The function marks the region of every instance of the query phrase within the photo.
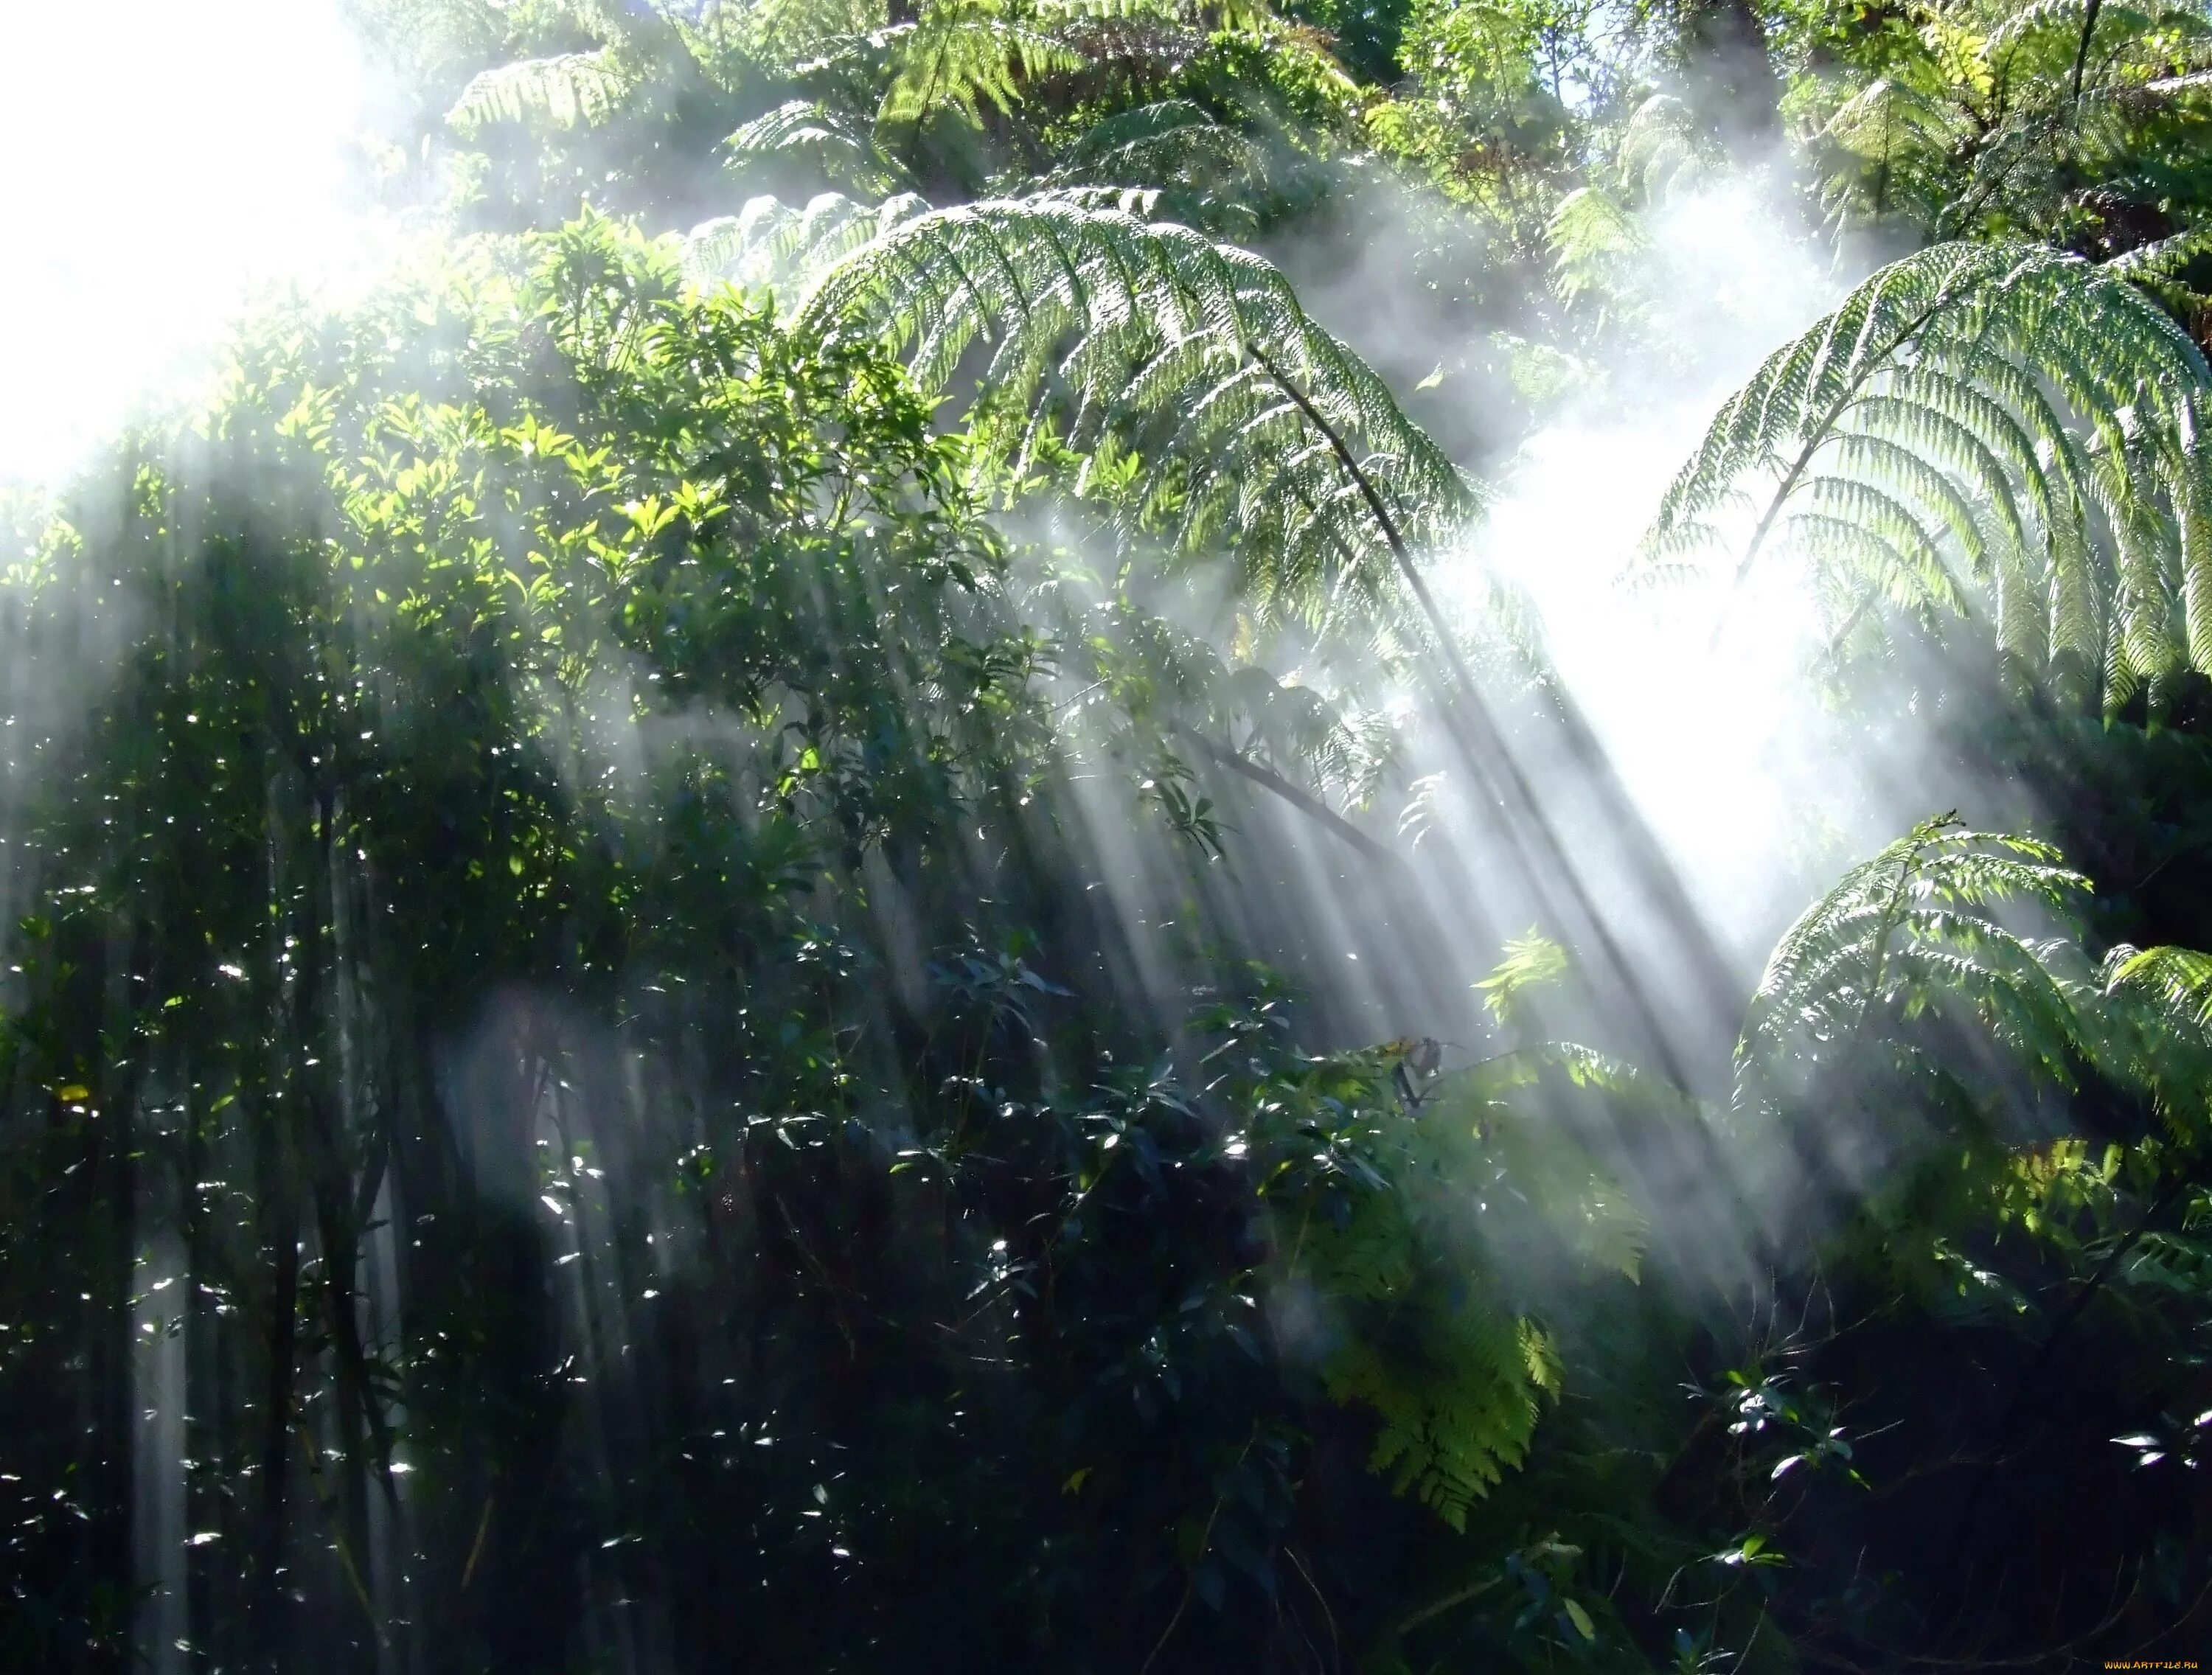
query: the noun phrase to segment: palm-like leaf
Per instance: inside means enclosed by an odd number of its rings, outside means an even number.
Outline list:
[[[1662,93],[1644,100],[1632,114],[1623,133],[1615,165],[1621,183],[1648,202],[1658,202],[1674,190],[1694,184],[1707,173],[1714,160],[1692,109],[1680,99]]]
[[[2212,1114],[2212,954],[2167,945],[2142,950],[2123,944],[2109,952],[2099,970],[2102,998],[2100,1047],[2115,1080],[2142,1089],[2166,1120],[2186,1137],[2201,1139]]]
[[[1886,73],[1854,89],[1845,87],[1822,132],[1845,167],[1830,179],[1827,196],[1840,219],[1869,209],[1877,217],[1901,213],[1941,236],[2005,227],[2057,230],[2085,207],[2084,187],[2120,186],[2132,212],[2112,223],[2132,243],[2146,210],[2162,219],[2173,197],[2149,178],[2129,178],[2146,155],[2144,122],[2159,122],[2159,104],[2188,91],[2192,75],[2212,63],[2212,19],[2183,0],[1960,0],[1927,14],[1918,47],[1890,58]],[[2166,142],[2189,144],[2186,129],[2167,128]]]
[[[2069,1078],[2074,1056],[2086,1050],[2073,996],[2052,964],[2071,944],[2033,942],[1998,920],[1994,911],[2014,901],[2061,912],[2088,885],[2046,846],[2018,836],[1970,831],[1948,816],[1927,822],[1849,872],[1791,926],[1775,948],[1747,1012],[1736,1053],[1736,1108],[1763,1108],[1784,1091],[1784,1083],[1863,1056],[1895,1021],[1933,1012],[1975,1020],[2035,1070],[2060,1082]]]
[[[745,287],[770,285],[798,267],[830,262],[881,237],[903,222],[929,211],[927,202],[914,193],[899,194],[872,206],[835,192],[824,192],[797,209],[769,195],[750,198],[738,215],[715,218],[694,228],[684,240],[684,261],[686,270],[696,281],[728,280]]]
[[[1738,580],[1769,546],[1790,547],[1822,567],[1838,640],[1870,619],[1882,598],[1923,615],[1988,604],[2001,650],[2038,671],[2063,658],[2099,672],[2108,707],[2187,666],[2212,671],[2212,494],[2203,434],[2212,379],[2198,349],[2149,300],[2115,276],[2040,247],[1945,245],[1886,267],[1805,334],[1778,351],[1723,408],[1667,495],[1646,545],[1655,561],[1675,560],[1716,542],[1717,517],[1739,500],[1747,480],[1771,483],[1737,565]]]
[[[1218,122],[1190,100],[1169,99],[1120,113],[1086,130],[1052,172],[1036,183],[1041,189],[1091,186],[1139,187],[1160,191],[1163,207],[1172,217],[1216,232],[1255,232],[1261,220],[1254,202],[1269,196],[1269,171],[1267,151],[1256,139]]]
[[[1082,68],[1085,56],[1050,26],[1054,20],[1016,11],[997,0],[935,0],[915,22],[894,32],[896,70],[882,100],[878,119],[885,124],[917,124],[939,108],[954,107],[975,120],[984,102],[1005,114],[1020,100],[1023,83]]]
[[[1242,558],[1259,602],[1318,620],[1348,593],[1372,598],[1384,590],[1393,555],[1449,532],[1475,507],[1473,485],[1399,408],[1382,380],[1339,340],[1308,318],[1284,276],[1263,259],[1192,231],[1067,193],[1048,193],[939,210],[902,223],[831,265],[799,308],[799,325],[817,333],[885,335],[905,349],[926,387],[945,388],[977,345],[988,344],[975,402],[981,437],[1018,471],[1054,431],[1091,455],[1085,474],[1137,446],[1152,467],[1123,509],[1131,523],[1168,528],[1184,548],[1228,547]]]
[[[605,46],[590,51],[520,60],[484,70],[468,82],[447,113],[447,121],[458,132],[471,136],[493,123],[542,119],[561,127],[591,126],[605,121],[640,84],[640,71],[617,46]]]
[[[739,126],[723,143],[723,152],[732,166],[738,169],[763,161],[799,161],[867,194],[884,193],[912,184],[906,167],[883,149],[869,127],[813,100],[793,100]]]

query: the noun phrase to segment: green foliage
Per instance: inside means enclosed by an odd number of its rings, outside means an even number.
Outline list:
[[[1264,146],[1240,130],[1215,121],[1188,99],[1160,100],[1111,116],[1086,130],[1054,169],[1037,182],[1046,191],[1080,186],[1140,186],[1158,191],[1158,213],[1215,234],[1248,238],[1257,233],[1269,200],[1270,159]]]
[[[1233,550],[1255,604],[1317,622],[1334,611],[1370,608],[1391,589],[1391,543],[1441,540],[1476,504],[1471,484],[1399,408],[1382,381],[1337,338],[1309,319],[1279,273],[1263,260],[1179,227],[1058,193],[982,203],[916,217],[842,259],[815,282],[797,311],[797,329],[831,336],[884,336],[905,350],[923,387],[943,387],[978,341],[989,344],[972,420],[987,446],[1022,472],[1055,431],[1089,456],[1077,492],[1129,451],[1157,461],[1138,489],[1117,506],[1125,530],[1162,529],[1185,550]]]
[[[1881,27],[1821,41],[1794,102],[1816,124],[1831,211],[1842,220],[1910,225],[1929,238],[2047,236],[2087,254],[2112,255],[2197,223],[2212,184],[2200,164],[2207,112],[2193,97],[2189,77],[2206,66],[2212,33],[2200,9],[2165,3],[2106,4],[2101,0],[1978,0],[1977,3],[1899,14]]]
[[[1395,1045],[1373,1054],[1284,1066],[1272,1083],[1244,1095],[1262,1115],[1249,1132],[1284,1261],[1282,1277],[1317,1319],[1321,1381],[1332,1399],[1368,1409],[1377,1423],[1368,1464],[1456,1529],[1464,1529],[1471,1508],[1524,1459],[1547,1397],[1560,1393],[1564,1373],[1554,1339],[1535,1320],[1514,1309],[1502,1254],[1525,1261],[1549,1245],[1580,1272],[1637,1272],[1645,1224],[1620,1188],[1577,1143],[1544,1123],[1528,1096],[1550,1085],[1623,1085],[1633,1074],[1572,1047],[1506,1056],[1442,1078],[1416,1109],[1392,1108],[1383,1072],[1403,1058]]]
[[[1723,406],[1667,495],[1646,543],[1656,561],[1671,563],[1712,543],[1747,478],[1759,484],[1755,525],[1735,542],[1737,585],[1770,544],[1812,561],[1834,643],[1882,634],[1884,605],[1929,622],[1950,612],[1980,616],[1998,648],[2027,671],[2087,682],[2112,713],[2147,686],[2155,704],[2183,670],[2212,665],[2212,549],[2206,547],[2207,463],[2200,437],[2209,375],[2202,352],[2156,307],[2123,282],[2074,258],[2033,246],[1944,245],[1886,267],[1797,340],[1777,351]]]
[[[927,212],[927,204],[917,195],[902,192],[871,207],[835,192],[824,192],[797,209],[770,196],[750,198],[738,215],[714,218],[691,229],[684,242],[684,266],[701,282],[725,278],[750,288],[768,287],[799,258],[831,261],[875,240],[904,222]]]
[[[536,117],[563,128],[597,124],[607,119],[636,87],[641,77],[611,48],[517,61],[482,71],[467,84],[447,115],[458,132],[469,137],[493,121],[521,122]]]
[[[766,160],[799,159],[809,164],[832,180],[872,196],[887,195],[910,179],[902,166],[879,145],[872,133],[815,100],[793,100],[738,127],[723,143],[732,167],[741,172],[750,164]]]
[[[2004,926],[1993,912],[2013,901],[2063,912],[2088,881],[2061,866],[2055,851],[2025,838],[1973,832],[1948,817],[1927,822],[1852,871],[1796,921],[1778,944],[1751,1002],[1736,1052],[1738,1108],[1771,1099],[1778,1077],[1801,1077],[1837,1064],[1860,1063],[1893,1035],[1894,1023],[1952,1011],[1987,1029],[2022,1063],[2055,1081],[2072,1080],[2071,1056],[2080,1045],[2071,999],[2050,968],[2055,944],[2038,944]]]
[[[1478,982],[1486,1008],[1501,1025],[1514,1022],[1525,1004],[1528,990],[1555,981],[1569,970],[1569,957],[1565,949],[1532,927],[1530,931],[1506,943],[1505,956],[1495,971]]]
[[[450,214],[434,258],[350,310],[278,309],[241,337],[197,423],[136,434],[76,485],[0,515],[0,1663],[102,1669],[176,1655],[226,1667],[584,1668],[1111,1672],[1976,1667],[2188,1648],[2209,1580],[2187,1474],[2204,1462],[2212,1067],[2205,715],[2205,24],[2160,3],[1602,9],[1572,0],[1202,5],[1169,0],[358,0],[400,87],[380,188]],[[1499,801],[1556,682],[1504,593],[1463,562],[1477,480],[1546,401],[1583,399],[1667,317],[1654,221],[1726,177],[1716,87],[1773,70],[1834,230],[1952,240],[1886,267],[1729,403],[1662,509],[1650,556],[1663,568],[1718,539],[1808,559],[1840,655],[1967,615],[2008,665],[2102,698],[2106,727],[1947,657],[1914,685],[1966,762],[2041,798],[2067,847],[1929,821],[1848,873],[1784,934],[1747,1005],[1732,1066],[1623,996],[1673,955],[1632,879],[1620,913],[1473,955],[1489,913],[1539,911],[1491,871],[1515,847],[1593,853],[1581,831],[1455,827]],[[1514,653],[1503,697],[1466,666],[1492,641]],[[1547,786],[1595,786],[1580,738]],[[1402,786],[1397,846],[1373,816]]]
[[[905,33],[895,37],[895,70],[883,99],[878,120],[887,124],[917,124],[942,108],[957,109],[972,122],[979,120],[984,102],[1006,114],[1021,97],[1020,84],[1080,69],[1085,57],[1053,27],[1078,14],[1075,7],[1043,0],[1036,7],[1011,8],[995,0],[932,0]]]

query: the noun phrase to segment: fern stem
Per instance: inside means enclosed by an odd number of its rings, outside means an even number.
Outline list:
[[[1728,617],[1774,524],[1815,455],[1831,439],[1834,427],[1876,373],[1885,370],[1899,348],[1919,332],[1953,299],[1947,287],[1918,314],[1900,329],[1881,352],[1850,381],[1808,435],[1805,444],[1784,478],[1754,531],[1738,567],[1707,645],[1708,655],[1717,649]]]
[[[2081,96],[2086,64],[2091,50],[2094,31],[2099,21],[2102,0],[2087,0],[2082,30],[2071,71],[2071,100],[2077,112]]]
[[[1922,855],[1942,839],[1942,834],[1958,823],[1958,813],[1954,810],[1923,825],[1915,834],[1917,840],[1900,859],[1899,872],[1877,922],[1867,990],[1853,1037],[1854,1046],[1863,1041],[1872,1020],[1886,969],[1890,944],[1902,916],[1907,893],[1918,871]]]
[[[1404,1617],[1395,1626],[1394,1636],[1401,1637],[1425,1623],[1461,1605],[1473,1600],[1497,1586],[1499,1579],[1492,1577],[1484,1581],[1453,1590]]]

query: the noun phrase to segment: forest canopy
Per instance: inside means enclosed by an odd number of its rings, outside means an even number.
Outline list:
[[[471,1672],[1835,1672],[2084,1668],[2203,1654],[2212,1611],[2212,10],[2125,0],[349,0],[347,18],[383,92],[357,182],[407,248],[364,294],[264,302],[236,323],[209,383],[0,506],[0,1662],[21,1670]],[[1620,413],[1667,453],[1620,552],[1586,551],[1576,505],[1641,494]],[[1738,808],[1693,774],[1705,757],[1770,792]]]

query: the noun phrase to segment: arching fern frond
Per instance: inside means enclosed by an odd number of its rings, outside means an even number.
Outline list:
[[[995,0],[933,0],[917,21],[891,32],[896,69],[878,116],[884,124],[916,124],[939,108],[957,108],[975,121],[985,102],[1006,114],[1020,100],[1022,84],[1054,73],[1066,73],[1082,68],[1084,56],[1050,28]]]
[[[1571,304],[1587,293],[1611,289],[1645,245],[1643,232],[1626,206],[1602,188],[1584,185],[1563,196],[1545,226],[1557,291]]]
[[[1931,616],[1986,607],[2002,651],[2033,671],[2060,666],[2098,680],[2108,710],[2187,666],[2212,671],[2212,486],[2203,436],[2212,380],[2199,349],[2150,300],[2110,273],[2043,247],[1945,245],[1886,267],[1802,337],[1778,351],[1722,409],[1667,495],[1645,543],[1648,558],[1662,565],[1719,545],[1724,521],[1748,485],[1759,486],[1760,512],[1737,550],[1739,585],[1766,548],[1784,546],[1845,581],[1830,593],[1866,602],[1877,592]],[[1877,548],[1896,555],[1894,567],[1868,562]]]
[[[1100,482],[1097,470],[1135,451],[1148,468],[1116,505],[1126,525],[1165,533],[1185,549],[1229,549],[1242,561],[1256,604],[1316,622],[1385,593],[1394,561],[1411,574],[1412,549],[1456,530],[1477,502],[1473,485],[1401,410],[1382,380],[1344,344],[1307,316],[1284,276],[1261,258],[1177,225],[1048,194],[941,209],[903,223],[831,266],[799,307],[799,327],[822,335],[886,336],[905,351],[925,387],[945,388],[977,352],[975,428],[988,453],[1024,472],[1050,436],[1088,454],[1079,489]]]
[[[1104,185],[1138,186],[1163,191],[1162,207],[1169,216],[1221,234],[1244,234],[1257,231],[1260,218],[1252,201],[1269,193],[1269,159],[1265,147],[1249,136],[1213,120],[1202,108],[1186,100],[1168,100],[1121,112],[1086,130],[1053,171],[1038,180],[1040,189]]]
[[[1648,1218],[1570,1126],[1551,1120],[1555,1096],[1610,1098],[1636,1083],[1634,1073],[1587,1049],[1555,1042],[1440,1077],[1419,1112],[1343,1096],[1358,1085],[1337,1072],[1361,1062],[1379,1081],[1400,1043],[1338,1061],[1312,1060],[1306,1086],[1286,1089],[1251,1135],[1279,1162],[1260,1195],[1274,1216],[1285,1278],[1330,1300],[1332,1318],[1318,1371],[1332,1399],[1370,1410],[1378,1423],[1369,1466],[1458,1529],[1471,1507],[1523,1460],[1547,1396],[1559,1393],[1562,1368],[1551,1335],[1517,1303],[1511,1274],[1547,1257],[1566,1271],[1634,1277],[1644,1257]]]
[[[2052,960],[2070,945],[2033,942],[1999,920],[1997,911],[2015,901],[2063,914],[2089,885],[2047,846],[2016,835],[1974,832],[1948,816],[1926,822],[1851,871],[1791,925],[1775,948],[1748,1007],[1735,1055],[1736,1109],[1763,1109],[1796,1082],[1849,1062],[1863,1063],[1882,1033],[1897,1022],[1933,1013],[1975,1021],[2033,1069],[2061,1083],[2070,1080],[2075,1056],[2086,1049],[2073,1000]]]
[[[610,117],[640,84],[642,72],[617,46],[588,51],[517,61],[482,70],[465,85],[447,113],[447,122],[465,137],[494,123],[543,120],[562,128],[596,125]]]
[[[2181,947],[2162,946],[2141,950],[2123,944],[2108,952],[2097,974],[2103,999],[2100,1055],[2116,1082],[2141,1088],[2168,1123],[2185,1137],[2201,1139],[2212,1125],[2212,955]]]
[[[2178,947],[2160,947],[2140,951],[2122,945],[2108,959],[2105,980],[2108,992],[2130,992],[2148,995],[2179,1021],[2197,1029],[2212,1030],[2212,955]]]
[[[865,195],[879,196],[913,185],[908,169],[878,143],[871,128],[813,100],[793,100],[740,126],[725,139],[721,149],[729,165],[739,170],[761,162],[804,161],[832,180],[841,181]]]
[[[1946,147],[1958,141],[1968,120],[1958,108],[1890,77],[1879,77],[1842,103],[1828,118],[1820,135],[1868,161],[1893,166],[1908,150],[1919,146]]]
[[[898,194],[877,205],[861,203],[839,193],[825,191],[797,209],[769,195],[750,198],[737,215],[717,217],[694,228],[684,240],[684,270],[697,283],[725,279],[743,286],[771,286],[794,274],[803,274],[883,236],[902,222],[928,212],[928,203],[915,193]]]
[[[1656,203],[1678,189],[1694,185],[1717,161],[1689,105],[1676,96],[1659,93],[1646,99],[1632,113],[1622,135],[1614,166],[1620,183],[1646,203]]]
[[[1062,167],[1082,171],[1093,179],[1122,181],[1158,179],[1146,171],[1118,171],[1117,160],[1133,157],[1181,156],[1180,148],[1194,136],[1243,143],[1234,155],[1249,158],[1253,142],[1219,124],[1201,106],[1184,98],[1159,100],[1115,113],[1085,129],[1064,155]],[[1164,145],[1167,151],[1152,149]]]

